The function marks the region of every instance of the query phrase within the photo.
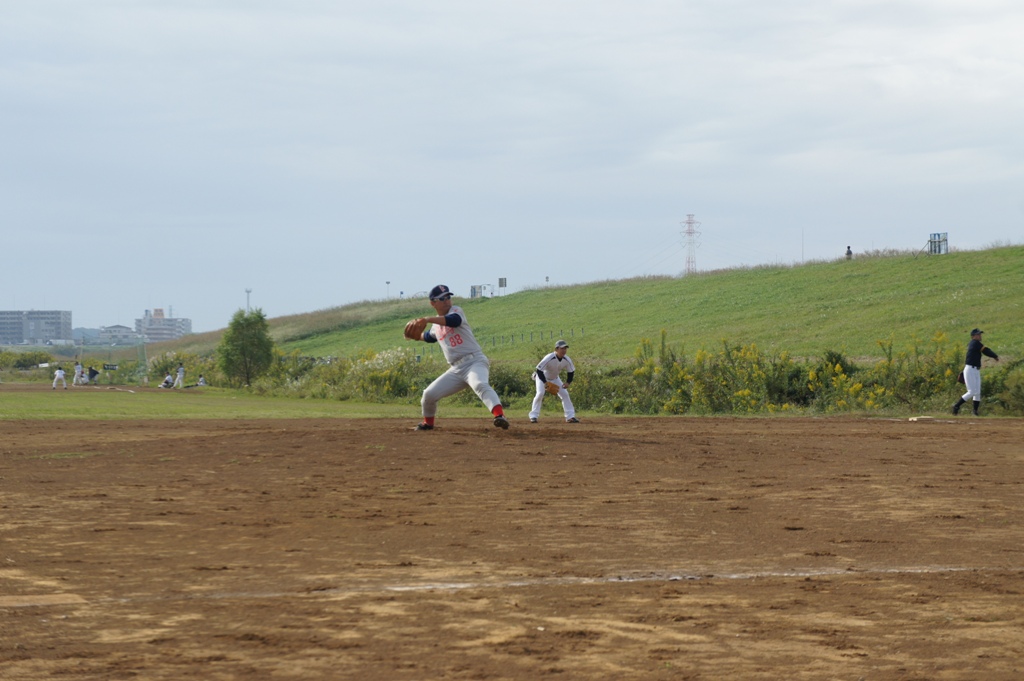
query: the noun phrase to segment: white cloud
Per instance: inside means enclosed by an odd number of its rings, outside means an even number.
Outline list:
[[[857,235],[874,247],[908,247],[944,221],[961,248],[1022,239],[1020,110],[1024,104],[1024,9],[1007,2],[755,2],[747,0],[633,3],[439,2],[57,2],[41,1],[0,8],[0,125],[5,132],[0,191],[18,248],[86,246],[122,254],[156,282],[149,307],[173,305],[201,329],[222,326],[237,306],[236,293],[273,268],[274,300],[265,310],[274,317],[375,296],[366,283],[423,265],[425,281],[393,285],[416,291],[443,277],[457,289],[506,275],[514,287],[541,284],[551,268],[536,256],[538,244],[550,238],[569,245],[559,282],[682,270],[662,257],[680,244],[678,222],[695,212],[707,230],[698,262],[710,268],[831,256]],[[76,314],[76,324],[102,325],[111,296],[90,292],[118,290],[120,273],[94,269],[84,287],[73,266],[31,286],[34,264],[27,262],[0,273],[0,289],[18,283],[20,301],[36,296]],[[188,282],[156,277],[168,253],[203,266]]]

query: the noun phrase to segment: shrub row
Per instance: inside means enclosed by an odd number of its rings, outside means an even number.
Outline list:
[[[648,414],[750,414],[798,410],[811,413],[945,411],[965,389],[955,379],[963,365],[965,345],[952,343],[945,334],[937,334],[926,343],[914,338],[905,350],[895,351],[891,340],[878,342],[885,359],[862,367],[840,352],[828,349],[819,359],[798,361],[785,352],[765,352],[753,345],[734,345],[724,340],[716,350],[698,349],[691,357],[668,345],[664,331],[657,351],[651,341],[643,338],[629,367],[587,372],[585,366],[573,391],[573,399],[578,408],[601,412]],[[983,402],[991,414],[1024,415],[1024,372],[1019,361],[985,369],[983,380]]]
[[[850,412],[904,413],[947,410],[964,388],[955,379],[962,366],[965,347],[940,333],[927,341],[912,339],[903,350],[896,350],[892,340],[880,341],[882,361],[858,363],[836,350],[825,350],[818,359],[797,359],[782,351],[767,352],[755,346],[723,342],[711,349],[701,348],[690,354],[670,344],[664,330],[658,343],[642,338],[631,360],[616,365],[576,357],[577,373],[571,391],[576,408],[590,412],[645,415],[662,414],[759,414],[791,411],[826,414]],[[321,359],[278,353],[269,372],[248,387],[257,394],[306,398],[417,403],[424,388],[447,368],[435,352],[418,355],[413,348],[397,348],[378,353],[368,352],[358,357]],[[1006,362],[983,370],[984,409],[991,414],[1024,415],[1024,369],[1019,362]],[[535,392],[530,366],[508,362],[492,362],[490,381],[508,407],[527,407]],[[201,372],[211,385],[224,384],[213,359],[171,353],[150,360],[149,380],[158,382],[182,361],[187,368],[187,383],[193,383]],[[118,370],[129,383],[137,367],[127,362]],[[467,405],[477,400],[470,390],[451,398]]]

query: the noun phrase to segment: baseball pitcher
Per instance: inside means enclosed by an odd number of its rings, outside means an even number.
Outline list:
[[[508,429],[509,423],[504,414],[500,398],[489,383],[489,362],[475,338],[461,307],[452,304],[452,294],[446,285],[437,285],[430,291],[429,300],[438,316],[418,318],[407,323],[404,334],[407,339],[439,344],[450,369],[431,383],[424,391],[421,401],[423,420],[415,429],[422,431],[433,431],[438,401],[467,388],[472,389],[492,413],[494,427]],[[426,330],[427,323],[432,325],[431,330]]]

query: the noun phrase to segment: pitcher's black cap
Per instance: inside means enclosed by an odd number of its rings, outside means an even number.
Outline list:
[[[450,297],[452,294],[448,286],[442,284],[433,287],[429,294],[429,299],[432,301],[441,299],[446,296]]]

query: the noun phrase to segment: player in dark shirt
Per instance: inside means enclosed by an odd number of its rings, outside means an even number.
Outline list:
[[[999,361],[998,355],[990,349],[984,346],[982,342],[983,331],[976,328],[971,331],[971,340],[968,345],[963,373],[967,392],[952,406],[952,413],[957,416],[962,405],[970,399],[974,399],[972,404],[974,416],[978,416],[981,397],[981,378],[980,371],[982,354]]]

